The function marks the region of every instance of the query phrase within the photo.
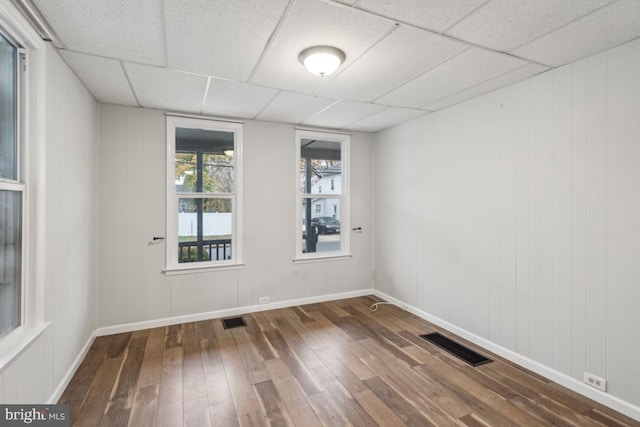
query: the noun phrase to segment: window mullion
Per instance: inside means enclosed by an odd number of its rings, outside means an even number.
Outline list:
[[[177,198],[191,198],[195,199],[200,198],[210,198],[227,199],[231,199],[237,196],[235,193],[175,193]]]

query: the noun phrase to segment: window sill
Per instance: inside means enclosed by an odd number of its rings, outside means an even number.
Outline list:
[[[231,270],[235,270],[244,268],[245,264],[243,263],[234,263],[232,264],[221,264],[217,265],[197,266],[175,267],[165,269],[163,272],[166,276],[170,276],[188,274],[211,272],[218,271]]]
[[[16,329],[0,340],[0,372],[1,372],[20,356],[24,351],[30,347],[32,343],[37,340],[52,322],[43,322],[35,326],[22,326]]]
[[[322,255],[310,257],[304,257],[294,258],[293,261],[294,264],[299,264],[321,262],[330,261],[334,261],[347,260],[352,258],[352,254],[342,254],[338,255],[326,255],[322,256]]]

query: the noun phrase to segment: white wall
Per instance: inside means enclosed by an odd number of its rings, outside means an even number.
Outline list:
[[[165,117],[161,111],[102,104],[99,192],[99,326],[109,326],[258,304],[258,297],[268,296],[272,302],[371,288],[373,265],[372,242],[372,166],[373,148],[369,134],[354,134],[352,138],[352,226],[363,226],[364,234],[352,234],[352,259],[302,264],[292,263],[295,252],[295,232],[300,232],[295,223],[295,139],[293,126],[263,122],[247,121],[244,128],[244,215],[243,222],[245,266],[241,269],[174,276],[165,276],[162,272],[165,262],[165,244],[149,245],[153,236],[165,236],[165,178],[166,161]]]
[[[37,228],[38,221],[30,222],[31,243],[28,261],[31,268],[30,281],[42,276],[44,283],[44,320],[52,322],[43,334],[12,363],[0,372],[0,403],[29,403],[46,402],[52,397],[92,335],[96,327],[97,295],[97,194],[97,147],[99,116],[99,105],[52,48],[47,45],[39,52],[33,50],[29,63],[31,74],[31,102],[34,107],[32,137],[34,150],[30,153],[31,179],[44,173],[44,184],[33,179],[27,184],[33,215],[44,215],[44,230]],[[39,251],[37,244],[44,244],[42,265],[36,257]],[[36,240],[40,231],[44,240]],[[44,269],[36,270],[35,265],[41,265]]]
[[[640,87],[640,41],[636,41],[384,132],[376,137],[375,163],[378,170],[394,171],[377,176],[375,184],[376,288],[476,335],[581,381],[584,370],[608,379],[608,393],[639,408],[640,404],[639,326],[640,322]]]

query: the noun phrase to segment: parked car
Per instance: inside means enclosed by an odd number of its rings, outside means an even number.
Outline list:
[[[318,234],[329,234],[340,233],[340,222],[336,219],[332,217],[316,217],[311,219],[311,224],[317,227],[318,231]]]

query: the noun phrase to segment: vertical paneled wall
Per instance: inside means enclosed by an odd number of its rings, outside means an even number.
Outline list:
[[[244,124],[244,194],[243,201],[244,267],[234,270],[166,276],[162,272],[165,267],[165,244],[151,244],[152,236],[164,236],[166,216],[166,159],[165,117],[162,111],[102,104],[99,180],[99,326],[109,326],[254,305],[265,295],[273,302],[372,288],[373,254],[373,175],[372,168],[373,148],[370,134],[355,133],[352,137],[351,157],[352,225],[364,229],[361,234],[351,233],[352,258],[294,265],[296,227],[295,220],[295,144],[294,127],[290,125],[250,121]]]
[[[34,107],[30,116],[32,149],[28,161],[32,173],[28,178],[29,197],[33,202],[30,207],[30,216],[45,215],[44,230],[37,229],[42,223],[31,221],[28,265],[31,269],[30,279],[40,276],[44,277],[44,319],[52,323],[34,343],[0,372],[0,403],[45,403],[52,397],[92,335],[97,325],[97,156],[99,121],[99,105],[62,60],[54,49],[48,45],[40,51],[32,51],[29,59],[31,102]],[[44,244],[44,271],[35,271],[37,244]],[[39,241],[34,237],[44,231],[45,241]],[[44,175],[44,183],[36,179],[40,174]]]
[[[99,105],[62,60],[56,51],[50,49],[47,66],[47,122],[45,139],[46,163],[46,280],[45,319],[52,320],[54,372],[54,378],[57,382],[63,377],[94,331],[97,323],[97,171],[98,167],[97,154],[99,133]]]
[[[640,85],[640,41],[636,41],[383,132],[377,135],[375,157],[376,285],[378,289],[475,334],[581,381],[584,370],[608,379],[608,393],[640,407],[640,368],[634,355],[639,353],[640,297]]]

